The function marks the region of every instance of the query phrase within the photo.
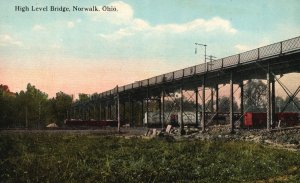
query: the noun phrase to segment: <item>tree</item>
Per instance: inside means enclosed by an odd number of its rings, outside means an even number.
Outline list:
[[[230,111],[230,101],[229,97],[224,96],[220,98],[219,105],[219,112],[224,113],[226,113]],[[234,98],[233,105],[233,110],[234,112],[238,112],[239,108],[238,107],[238,105],[237,103]]]
[[[10,91],[8,86],[6,85],[2,85],[1,83],[0,88],[0,127],[9,127],[13,125],[15,110],[14,106],[15,100],[15,94],[11,92]]]
[[[16,121],[23,126],[28,127],[39,127],[43,125],[45,120],[45,119],[41,117],[45,117],[45,114],[42,114],[42,110],[45,106],[47,102],[48,96],[47,94],[34,87],[36,86],[29,84],[28,83],[27,86],[26,91],[20,91],[22,92],[16,94],[16,108],[18,111]]]
[[[68,118],[70,114],[69,114],[73,99],[73,97],[60,91],[61,92],[56,93],[56,96],[54,101],[51,101],[55,104],[54,105],[55,110],[54,108],[56,119],[56,123],[57,121],[58,125],[62,125],[64,120],[64,119]]]
[[[249,80],[248,85],[244,86],[244,94],[245,98],[244,103],[244,107],[245,111],[258,112],[266,111],[266,103],[267,105],[266,97],[266,93],[267,85],[265,84],[260,80]]]

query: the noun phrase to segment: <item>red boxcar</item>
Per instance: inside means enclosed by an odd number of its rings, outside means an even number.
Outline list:
[[[266,113],[258,113],[246,112],[244,116],[244,126],[247,127],[252,127],[257,128],[266,127],[267,116]]]
[[[280,121],[280,126],[295,126],[298,122],[299,118],[298,117],[298,113],[286,112],[284,113],[276,113],[276,120],[279,124]]]
[[[246,112],[244,116],[244,126],[246,127],[259,128],[266,127],[267,125],[267,114],[265,113],[258,113]],[[282,113],[276,113],[275,119],[276,123],[275,125],[277,126],[280,125],[281,127],[288,126],[294,126],[298,124],[299,120],[298,113],[286,112]]]

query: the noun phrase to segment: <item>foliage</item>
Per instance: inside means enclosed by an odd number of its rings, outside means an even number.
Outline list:
[[[274,182],[282,180],[296,182],[300,180],[300,159],[299,152],[292,152],[265,147],[261,145],[245,142],[198,141],[194,140],[188,141],[179,141],[175,142],[158,139],[149,140],[136,138],[128,139],[117,137],[107,137],[95,134],[69,134],[54,132],[52,133],[28,133],[24,134],[18,133],[5,133],[0,134],[0,179],[5,182],[241,182],[264,181]]]
[[[55,122],[61,124],[66,117],[66,113],[71,106],[73,98],[70,96],[62,92],[57,93],[55,98],[49,99],[47,94],[41,91],[34,86],[29,83],[26,88],[26,91],[21,91],[15,94],[9,91],[8,87],[4,85],[0,85],[0,127],[17,127],[38,128],[45,127],[48,123]]]
[[[15,95],[12,95],[9,90],[8,86],[4,85],[0,85],[0,122],[1,126],[8,126],[12,123],[14,119],[12,115],[10,115],[15,113],[15,107],[14,109],[15,103]]]
[[[54,106],[57,122],[60,126],[61,125],[63,120],[69,117],[69,111],[68,111],[71,107],[73,99],[73,97],[62,92],[58,92],[60,93],[56,93],[56,96],[54,100],[53,99]]]
[[[249,80],[248,84],[245,86],[244,87],[244,96],[245,94],[244,108],[246,111],[257,112],[262,112],[266,111],[267,102],[266,99],[267,85],[260,80]]]
[[[41,110],[45,107],[47,101],[48,95],[40,90],[35,88],[35,86],[34,86],[29,83],[27,86],[26,91],[22,91],[16,95],[16,106],[18,110],[19,112],[20,110],[19,117],[19,121],[23,121],[23,124],[27,127],[36,127],[40,126],[41,121],[44,121],[41,116],[42,112]]]
[[[223,113],[221,112],[225,113],[230,111],[230,99],[231,98],[224,96],[220,98],[219,105],[219,112]],[[235,99],[234,98],[233,105],[233,110],[234,112],[238,112],[239,110],[238,105]]]

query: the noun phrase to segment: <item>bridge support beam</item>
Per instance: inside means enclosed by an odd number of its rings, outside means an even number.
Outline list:
[[[198,90],[198,86],[195,90],[195,112],[196,114],[195,121],[196,119],[195,123],[195,127],[198,128],[199,126],[199,118],[198,120],[199,112],[199,108],[198,97],[199,91]]]
[[[275,126],[275,83],[274,78],[271,74],[269,70],[268,69],[267,78],[267,129],[269,130]]]
[[[127,123],[126,122],[126,103],[124,100],[123,105],[123,110],[122,114],[123,118],[122,121],[123,119],[123,124]]]
[[[117,103],[116,101],[117,105],[116,107],[117,109],[117,113],[118,127],[118,132],[120,133],[121,120],[120,117],[120,97],[118,93],[117,98]]]
[[[103,111],[104,116],[104,120],[107,120],[107,113],[106,115],[107,111],[107,105],[104,104],[104,113]]]
[[[184,129],[183,114],[183,94],[182,87],[180,87],[180,134],[183,135],[184,133]]]
[[[165,100],[164,102],[165,98],[165,94],[164,90],[162,90],[160,104],[159,103],[160,109],[160,119],[162,127],[162,131],[164,128],[164,124],[165,120],[164,116],[165,106],[164,107]]]
[[[201,119],[202,117],[201,122],[202,132],[205,132],[205,128],[206,126],[205,121],[206,119],[205,114],[206,116],[205,108],[206,110],[205,101],[205,86],[206,78],[204,74],[202,84],[202,114]]]
[[[240,90],[240,116],[241,114],[240,123],[241,125],[239,126],[243,127],[244,119],[244,87],[243,82],[242,80],[239,84]]]
[[[276,100],[275,91],[275,81],[273,76],[272,75],[271,85],[272,83],[271,94],[271,128],[274,128],[275,126],[275,118],[276,114],[274,113],[276,112],[275,109]]]
[[[145,119],[148,127],[149,124],[149,97],[150,99],[149,92],[149,88],[147,88],[147,92],[146,103],[146,119]]]
[[[133,127],[134,126],[133,111],[133,103],[132,96],[130,93],[129,97],[129,101],[130,113],[130,127]]]
[[[107,101],[107,103],[106,106],[107,104],[106,109],[106,120],[110,119],[109,118],[109,105]]]
[[[271,86],[270,77],[270,73],[268,70],[267,75],[267,129],[270,130],[271,120],[271,112],[270,107],[271,97],[270,84]]]
[[[218,119],[219,107],[219,91],[218,84],[215,85],[216,99],[216,108],[215,112],[216,110],[216,115],[215,115],[218,123]]]
[[[230,121],[231,133],[234,133],[234,113],[233,115],[234,111],[233,107],[234,103],[234,98],[233,93],[234,95],[233,88],[233,74],[231,71],[230,76],[230,112],[229,110]]]

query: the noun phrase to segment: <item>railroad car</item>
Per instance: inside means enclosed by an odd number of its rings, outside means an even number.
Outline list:
[[[267,113],[260,113],[246,112],[244,116],[244,127],[261,128],[267,127]],[[283,113],[276,113],[275,118],[275,126],[280,127],[294,126],[298,124],[299,124],[299,113],[285,112]]]

